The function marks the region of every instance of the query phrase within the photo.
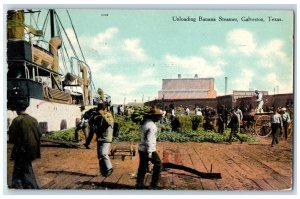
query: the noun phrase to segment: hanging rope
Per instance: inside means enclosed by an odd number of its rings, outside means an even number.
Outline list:
[[[70,39],[67,34],[65,30],[59,17],[55,11],[55,16],[56,16],[63,31],[66,37],[67,38],[71,48],[75,57],[78,58],[77,54],[70,40]]]
[[[72,20],[68,11],[67,9],[66,11],[69,17],[71,25],[73,29],[73,31],[75,35],[80,51],[84,61],[86,64],[86,61],[83,53],[82,50],[81,46],[79,42],[78,37],[73,24],[72,21]],[[93,86],[95,88],[94,84],[92,80],[92,76],[91,71],[88,65],[87,66],[88,70],[89,68],[89,85]]]
[[[66,52],[67,57],[69,61],[69,63],[71,62],[70,59],[70,57],[66,48],[65,42],[62,42],[62,48],[61,52],[62,50],[65,54]],[[71,73],[74,73],[74,70],[73,65],[70,64],[70,69]],[[58,22],[59,18],[58,20],[58,15],[56,14],[55,16],[56,24],[60,24]],[[58,25],[59,35],[61,39],[62,37],[61,31],[59,26]],[[67,68],[66,66],[66,71],[68,71]],[[65,56],[64,59],[65,61]]]
[[[42,32],[45,33],[46,31],[46,25],[48,24],[49,16],[49,11],[48,11],[45,19],[42,27]],[[41,38],[44,39],[44,34],[41,36],[39,36],[39,41]]]
[[[75,57],[79,60],[81,60],[78,57],[73,45],[72,44],[70,39],[67,34],[57,13],[55,12],[54,11],[56,18],[57,22],[60,26],[61,27],[60,30],[62,29],[67,39]],[[68,10],[67,12],[70,19],[73,30],[74,33],[80,49],[80,51],[82,55],[84,62],[86,62],[83,54],[82,49],[81,47],[76,33],[71,19]],[[95,86],[92,80],[92,76],[91,71],[88,65],[86,63],[85,65],[87,66],[89,75],[89,85],[95,89]],[[68,58],[69,61],[70,59],[70,58],[66,49],[66,46],[64,42],[63,41],[62,47],[64,50]],[[74,69],[72,64],[70,64],[71,68],[71,71],[74,75]],[[80,72],[80,68],[79,64],[82,64],[78,62],[78,67]],[[61,30],[60,33],[61,35]],[[61,37],[62,39],[62,36]],[[79,74],[78,75],[79,77]]]
[[[65,74],[68,70],[67,69],[66,61],[65,63],[65,58],[63,52],[63,50],[61,50],[59,51],[61,56],[60,56],[62,60],[65,71]],[[60,32],[60,27],[57,25],[57,31],[60,38],[62,38],[61,31]],[[57,20],[55,17],[56,23],[57,24]],[[62,44],[63,45],[64,45],[63,41]]]
[[[80,51],[84,61],[85,63],[86,61],[83,53],[78,39],[77,34],[75,30],[74,26],[72,22],[72,20],[68,11],[69,10],[66,10],[69,17],[72,28],[76,38]]]

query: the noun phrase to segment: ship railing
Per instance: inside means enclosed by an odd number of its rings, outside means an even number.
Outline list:
[[[39,75],[43,73],[42,72],[40,71],[45,71],[43,72],[45,74],[46,71],[48,74],[49,75],[42,75],[46,77],[52,78],[55,76],[62,76],[62,74],[56,72],[44,67],[38,65],[32,62],[25,60],[8,60],[8,63],[19,62],[21,62],[23,67],[24,67],[25,78],[28,79],[33,80],[33,81],[41,83],[38,77],[42,77]]]
[[[71,66],[73,69],[73,64],[74,60],[78,61],[76,62],[85,66],[89,69],[89,75],[91,75],[90,70],[91,72],[90,67],[85,61],[83,61],[77,57],[71,57],[70,60]],[[80,71],[80,67],[78,67],[78,75]]]
[[[50,45],[53,49],[55,47],[50,43],[48,42],[50,41],[44,41],[46,40],[38,39],[40,40],[35,40],[36,44],[32,44],[35,46],[33,47],[36,47],[52,55],[52,54],[49,49],[49,47]],[[39,45],[39,42],[43,43],[45,45],[41,46]],[[45,47],[43,46],[46,46],[46,44],[49,46]]]
[[[87,67],[88,68],[89,78],[89,84],[92,83],[92,76],[91,72],[90,67],[87,63],[81,60],[77,57],[71,57],[70,60],[70,64],[72,69],[73,67],[73,60],[74,60],[78,61],[76,62],[83,65]],[[78,75],[80,72],[80,67],[78,67]]]

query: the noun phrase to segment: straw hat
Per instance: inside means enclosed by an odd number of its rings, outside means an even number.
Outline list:
[[[152,108],[154,109],[149,110],[151,111],[145,112],[145,115],[152,116],[162,116],[162,112],[158,109],[156,108]]]

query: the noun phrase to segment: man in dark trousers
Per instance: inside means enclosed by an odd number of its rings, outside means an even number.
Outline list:
[[[107,177],[111,175],[113,171],[113,167],[109,157],[110,146],[112,142],[113,137],[114,119],[110,111],[108,111],[106,105],[105,107],[104,103],[99,103],[97,107],[97,111],[92,117],[89,122],[92,128],[90,135],[93,135],[93,133],[96,133],[97,139],[97,153],[98,155],[100,172],[102,176]],[[88,144],[90,143],[85,143]]]
[[[288,128],[291,121],[291,120],[290,116],[285,107],[283,108],[282,109],[282,121],[283,123],[284,137],[286,141],[288,137]]]
[[[228,125],[229,128],[231,128],[230,136],[229,137],[228,142],[231,144],[233,140],[234,136],[235,137],[241,141],[242,144],[243,140],[239,137],[237,133],[238,133],[239,126],[240,120],[239,122],[239,117],[236,113],[234,109],[231,109],[230,114],[230,121]]]
[[[12,188],[19,189],[38,189],[39,187],[36,180],[35,175],[32,168],[32,161],[40,157],[40,143],[41,131],[38,123],[36,119],[27,114],[25,111],[29,104],[24,100],[18,100],[16,110],[18,116],[13,120],[8,132],[9,136],[9,142],[14,144],[12,152],[11,157],[14,161],[14,167],[12,179]]]
[[[149,161],[154,165],[153,168],[153,172],[152,176],[151,187],[152,189],[156,189],[158,186],[160,175],[162,165],[161,160],[156,151],[157,127],[155,123],[155,122],[159,121],[162,116],[162,115],[161,111],[155,108],[144,114],[146,115],[145,116],[141,128],[141,142],[139,145],[139,155],[140,159],[137,177],[137,181],[136,188],[139,189],[143,189],[145,188],[144,181],[145,176],[148,166]]]
[[[224,132],[224,123],[222,114],[219,114],[218,119],[218,132],[219,134],[223,134]]]
[[[278,136],[280,131],[283,127],[282,117],[280,113],[280,109],[278,108],[276,109],[274,109],[274,111],[270,118],[272,133],[272,140],[271,147],[275,146],[274,145],[279,143]]]
[[[75,132],[75,136],[74,138],[76,142],[79,142],[79,137],[78,139],[79,134],[78,136],[80,130],[82,130],[84,134],[85,138],[86,139],[89,133],[88,119],[90,119],[85,116],[88,114],[85,114],[85,106],[83,105],[81,106],[80,107],[81,113],[81,117],[80,121],[76,126]]]

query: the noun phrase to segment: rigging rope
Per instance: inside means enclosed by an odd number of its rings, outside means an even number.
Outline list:
[[[44,34],[46,30],[46,24],[48,24],[49,16],[49,11],[48,11],[45,19],[43,25],[42,29],[43,33],[43,35],[38,37],[40,38],[39,39],[41,38],[44,39]]]
[[[79,42],[78,37],[73,24],[71,17],[67,9],[66,11],[69,17],[71,25],[73,29],[73,31],[75,35],[80,51],[84,61],[86,63],[86,61],[83,53],[82,50],[81,46]],[[86,64],[88,68],[89,69],[88,73],[89,71],[89,85],[93,86],[95,88],[94,84],[92,80],[92,76],[91,71],[88,65]]]
[[[64,57],[63,50],[58,51],[60,52],[61,56],[61,57],[65,71],[66,74],[68,70],[67,69],[66,63]],[[58,26],[57,19],[55,19],[56,21],[57,27],[57,31],[60,38],[62,38],[61,31],[60,32],[60,27]],[[62,44],[63,45],[64,45],[63,41]]]
[[[84,61],[85,63],[86,61],[83,53],[78,39],[77,34],[75,30],[74,26],[72,22],[72,20],[68,11],[69,10],[66,10],[70,20],[72,28],[76,38],[80,51]]]
[[[72,50],[74,54],[74,56],[78,58],[78,57],[74,48],[70,40],[70,39],[67,34],[65,30],[59,17],[55,11],[55,14],[63,31],[65,35],[68,40]]]
[[[65,42],[62,42],[62,51],[64,51],[65,52],[70,63],[71,63],[70,57],[66,48]],[[59,18],[57,14],[56,15],[56,11],[55,14],[56,18],[55,16],[56,22],[56,24],[59,24],[58,22]],[[74,73],[74,69],[72,64],[70,64],[71,73],[75,74]],[[66,36],[69,42],[70,43],[70,41],[61,23],[60,24],[62,26],[62,30],[63,29]],[[63,39],[62,36],[60,29],[59,27],[59,30],[60,38]],[[72,45],[70,44],[70,45],[73,50],[74,53],[74,49]],[[76,52],[75,53],[76,55]]]

